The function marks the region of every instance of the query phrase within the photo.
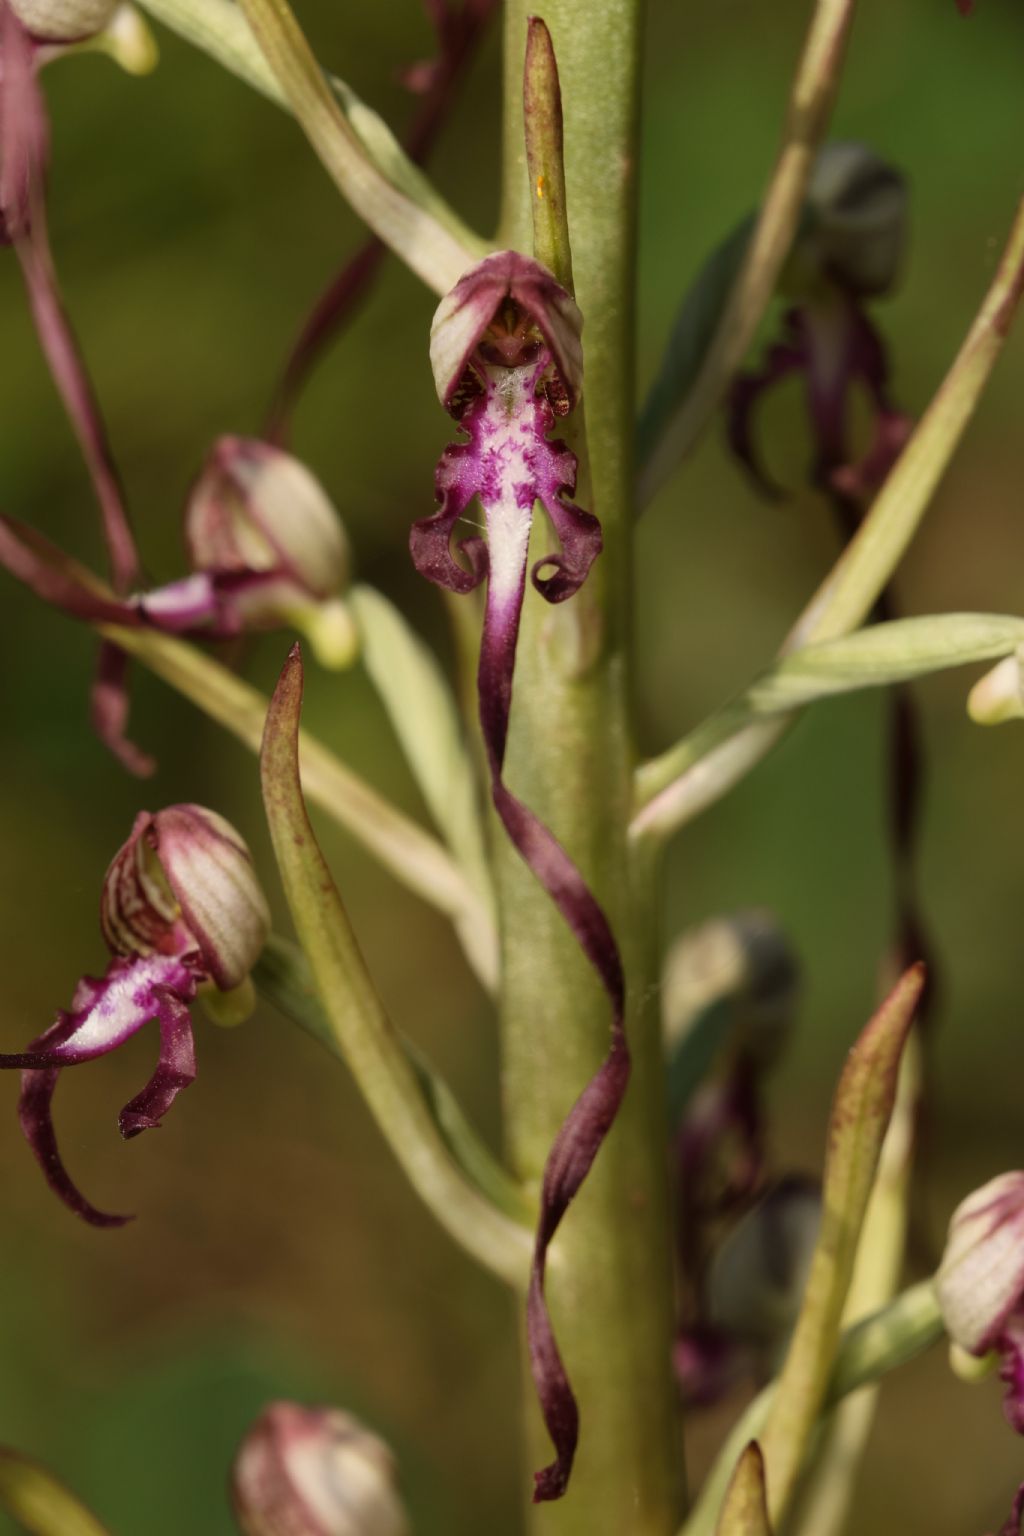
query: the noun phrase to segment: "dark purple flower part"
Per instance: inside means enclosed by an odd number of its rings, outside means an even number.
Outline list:
[[[1009,1517],[1000,1529],[998,1536],[1020,1536],[1024,1525],[1024,1483],[1022,1483],[1015,1496]]]
[[[803,377],[815,451],[813,482],[859,506],[871,500],[901,451],[911,428],[911,420],[895,408],[889,393],[889,369],[884,344],[865,312],[865,301],[888,294],[898,281],[906,239],[908,189],[903,176],[862,144],[840,141],[825,146],[816,159],[809,184],[807,217],[783,272],[783,287],[796,301],[784,316],[780,338],[770,347],[761,367],[737,377],[729,400],[728,437],[734,452],[767,494],[780,494],[762,466],[755,442],[755,409],[764,394],[788,375]],[[866,393],[872,412],[872,441],[860,460],[852,459],[849,438],[850,406],[856,390]]]
[[[955,0],[958,9],[962,15],[966,17],[973,14],[975,7],[975,0]],[[1014,1527],[1014,1536],[1016,1536],[1017,1527]]]
[[[953,1213],[944,1255],[936,1275],[936,1291],[950,1340],[973,1357],[982,1358],[994,1351],[1000,1355],[1000,1377],[1006,1388],[1004,1412],[1009,1424],[1019,1434],[1024,1434],[1024,1172],[1018,1171],[1000,1175],[968,1196]]]
[[[555,1462],[536,1475],[536,1501],[558,1498],[566,1491],[578,1436],[578,1408],[556,1345],[544,1294],[546,1251],[568,1206],[581,1185],[618,1110],[629,1078],[629,1057],[624,1031],[624,980],[620,956],[606,916],[571,859],[547,827],[507,788],[502,777],[534,504],[539,501],[555,528],[562,548],[538,562],[531,575],[535,587],[549,602],[563,601],[579,589],[602,545],[598,520],[572,503],[577,461],[567,445],[548,436],[578,401],[582,377],[581,318],[574,302],[543,266],[514,252],[501,252],[473,267],[440,304],[431,332],[431,359],[439,396],[467,439],[447,447],[436,469],[438,511],[413,526],[410,549],[420,574],[451,591],[465,593],[487,578],[487,593],[478,678],[480,717],[491,775],[493,803],[512,841],[559,908],[602,982],[612,1006],[612,1045],[605,1062],[574,1104],[551,1150],[545,1170],[527,1313],[529,1351],[542,1411],[557,1453]],[[452,535],[475,497],[486,521],[486,540],[475,534],[458,543],[465,564],[452,555]]]
[[[236,1455],[232,1470],[231,1488],[234,1511],[244,1536],[409,1536],[410,1527],[398,1493],[396,1464],[388,1446],[353,1416],[331,1407],[306,1407],[286,1400],[270,1403],[248,1431]]]
[[[783,493],[762,466],[755,439],[756,409],[765,394],[789,375],[803,377],[815,449],[813,482],[861,504],[869,502],[888,475],[912,430],[913,420],[896,408],[890,396],[888,362],[881,337],[853,298],[837,293],[828,299],[789,309],[783,318],[781,338],[771,346],[761,367],[738,376],[730,393],[727,428],[730,447],[765,493],[775,497]],[[849,421],[854,390],[865,389],[873,410],[873,439],[865,455],[854,463],[848,457]]]
[[[49,146],[47,115],[37,79],[38,64],[62,51],[62,43],[79,40],[105,26],[116,6],[105,0],[0,0],[0,242],[12,245],[19,260],[40,345],[84,457],[99,505],[115,590],[122,594],[138,583],[139,565],[120,481],[99,407],[76,339],[61,298],[49,242],[45,200],[45,180]],[[102,740],[129,771],[142,775],[152,772],[154,763],[125,736],[128,711],[127,660],[107,641],[101,645],[92,703],[92,721]]]
[[[113,957],[103,978],[82,977],[68,1010],[22,1052],[0,1055],[0,1068],[22,1069],[19,1122],[52,1190],[80,1217],[97,1226],[121,1225],[130,1218],[99,1212],[81,1193],[64,1168],[53,1127],[51,1104],[61,1069],[86,1062],[117,1048],[150,1021],[157,1020],[161,1034],[157,1067],[148,1084],[120,1111],[119,1128],[124,1139],[158,1126],[180,1090],[195,1078],[195,1060],[189,1008],[200,986],[213,985],[226,992],[243,986],[266,941],[270,916],[245,845],[237,832],[214,812],[185,803],[137,816],[130,838],[114,858],[104,881],[100,924]]]

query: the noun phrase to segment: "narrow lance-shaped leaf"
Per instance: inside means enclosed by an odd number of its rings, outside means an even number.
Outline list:
[[[843,1309],[852,1276],[859,1237],[896,1093],[899,1063],[924,984],[924,967],[914,966],[906,973],[873,1017],[854,1046],[839,1081],[831,1113],[822,1199],[822,1224],[802,1307],[761,1442],[766,1464],[772,1519],[777,1524],[789,1505],[814,1426],[823,1405],[839,1339]]]
[[[567,292],[573,290],[572,262],[569,235],[563,149],[563,115],[558,70],[550,32],[542,18],[528,18],[524,76],[524,121],[527,167],[530,183],[535,257],[551,270]]]
[[[751,1441],[741,1455],[726,1493],[716,1530],[716,1536],[773,1536],[768,1514],[764,1459],[757,1441]]]
[[[334,96],[286,0],[241,0],[241,7],[266,60],[292,110],[331,177],[356,212],[426,284],[440,294],[446,292],[478,252],[453,235],[429,210],[383,176]]]
[[[478,1261],[514,1285],[523,1285],[529,1242],[529,1231],[500,1212],[460,1173],[435,1123],[417,1078],[373,985],[335,883],[319,849],[301,794],[298,747],[303,680],[301,656],[297,644],[290,653],[267,712],[261,760],[263,795],[271,835],[289,907],[322,1004],[338,1044],[371,1111],[415,1190],[445,1229]]]

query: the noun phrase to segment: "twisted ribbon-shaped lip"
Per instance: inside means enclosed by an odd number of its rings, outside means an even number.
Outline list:
[[[536,1474],[535,1501],[559,1498],[568,1485],[579,1433],[578,1406],[557,1346],[545,1297],[547,1251],[570,1203],[586,1177],[621,1104],[631,1070],[625,1031],[625,983],[620,954],[607,917],[581,873],[549,828],[507,787],[503,775],[517,646],[534,506],[540,503],[559,537],[560,548],[534,564],[531,582],[548,602],[562,602],[577,591],[602,547],[599,520],[573,503],[577,466],[572,450],[549,435],[578,399],[582,373],[579,311],[547,270],[515,253],[498,253],[469,272],[442,303],[435,318],[431,351],[439,397],[458,421],[466,441],[448,445],[435,471],[438,510],[412,527],[410,543],[414,564],[426,578],[455,592],[466,593],[488,578],[478,677],[479,710],[495,808],[510,839],[557,906],[601,981],[611,1007],[611,1045],[606,1059],[574,1103],[555,1140],[545,1166],[527,1304],[528,1345],[533,1377],[555,1453],[554,1461]],[[487,539],[473,533],[451,548],[455,530],[475,497],[483,508]]]

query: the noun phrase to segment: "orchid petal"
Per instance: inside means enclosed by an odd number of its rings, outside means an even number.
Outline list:
[[[781,496],[783,491],[764,469],[754,442],[754,411],[763,396],[789,375],[805,370],[809,361],[806,341],[791,315],[786,317],[784,340],[770,347],[763,365],[758,369],[738,376],[730,390],[726,422],[727,438],[733,453],[750,474],[761,492],[773,498]]]
[[[19,1122],[23,1133],[42,1170],[49,1187],[65,1205],[86,1222],[97,1227],[114,1227],[126,1224],[133,1217],[101,1212],[84,1197],[70,1178],[60,1156],[52,1120],[51,1101],[61,1072],[56,1068],[23,1071],[18,1110]]]
[[[73,562],[56,546],[35,531],[14,519],[0,514],[0,563],[44,601],[76,618],[93,623],[107,623],[130,627],[140,626],[142,620],[137,608],[131,603],[104,596],[79,576]]]
[[[138,777],[148,777],[156,770],[155,759],[138,747],[126,734],[129,711],[128,673],[129,661],[125,652],[111,641],[103,641],[100,646],[91,695],[91,722],[96,735],[129,772]]]
[[[123,1137],[129,1139],[144,1130],[158,1127],[179,1092],[193,1082],[196,1074],[195,1054],[189,1009],[179,995],[169,990],[160,995],[160,988],[154,994],[159,1009],[160,1051],[156,1070],[144,1089],[123,1108],[119,1117],[119,1128]]]
[[[582,321],[572,299],[539,264],[508,252],[487,259],[465,276],[437,310],[431,340],[431,354],[439,395],[468,438],[447,448],[436,471],[439,510],[412,527],[412,558],[422,574],[449,590],[466,591],[489,577],[478,673],[479,710],[495,808],[513,844],[556,904],[600,979],[612,1008],[610,1053],[568,1113],[546,1161],[527,1301],[527,1334],[532,1373],[556,1459],[535,1475],[535,1502],[560,1498],[568,1485],[578,1437],[579,1410],[555,1339],[545,1297],[546,1254],[565,1212],[586,1177],[621,1104],[631,1065],[624,1031],[625,985],[620,956],[605,914],[576,866],[550,830],[504,785],[503,769],[534,504],[544,505],[562,542],[561,552],[538,561],[533,582],[549,601],[562,601],[579,588],[602,544],[599,521],[566,500],[575,490],[576,459],[564,442],[548,440],[557,415],[566,415],[578,397],[582,359],[578,343]],[[451,552],[452,531],[475,494],[486,518],[487,544],[475,537],[461,543],[471,569],[458,566]]]
[[[45,210],[44,185],[48,143],[46,111],[37,81],[31,40],[7,0],[0,0],[0,236],[14,244],[21,266],[39,342],[84,457],[100,507],[103,527],[116,589],[123,592],[138,581],[139,565],[120,484],[101,413],[77,342],[62,302],[49,243]]]
[[[193,967],[181,957],[155,954],[132,959],[114,958],[103,980],[84,978],[75,996],[76,1007],[59,1013],[56,1022],[23,1052],[0,1054],[0,1068],[42,1068],[78,1065],[116,1049],[152,1019],[160,1018],[168,992],[188,1001],[195,995],[196,979]]]
[[[548,348],[566,395],[567,410],[578,400],[582,380],[581,315],[573,299],[541,264],[511,250],[489,256],[469,270],[441,302],[432,323],[430,347],[431,361],[439,400],[450,411],[473,355],[503,305],[509,301],[534,325]]]

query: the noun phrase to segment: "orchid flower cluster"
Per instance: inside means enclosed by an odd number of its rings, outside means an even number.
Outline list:
[[[1024,207],[972,330],[933,404],[916,419],[897,402],[895,364],[872,311],[902,276],[909,211],[907,176],[863,143],[824,143],[853,4],[818,0],[797,78],[787,136],[763,204],[713,253],[684,304],[634,437],[630,351],[637,4],[596,0],[589,30],[508,0],[507,206],[500,238],[482,241],[434,189],[422,169],[494,10],[494,0],[424,0],[437,54],[401,71],[419,105],[405,144],[316,59],[287,0],[140,0],[0,0],[0,239],[18,258],[37,336],[91,480],[110,567],[108,583],[21,518],[0,514],[0,564],[48,605],[95,630],[100,644],[90,714],[99,739],[134,779],[156,766],[129,734],[129,659],[147,666],[259,754],[263,805],[296,941],[272,932],[270,905],[244,838],[217,810],[186,802],[138,812],[101,885],[100,926],[110,959],[27,1045],[0,1053],[0,1067],[21,1072],[18,1123],[49,1187],[92,1227],[124,1225],[83,1193],[59,1151],[51,1104],[62,1070],[97,1060],[155,1022],[160,1040],[155,1071],[118,1117],[124,1139],[157,1126],[196,1075],[195,1005],[217,1023],[244,1023],[261,995],[343,1058],[411,1185],[460,1246],[523,1299],[524,1362],[554,1455],[534,1476],[526,1519],[563,1536],[830,1536],[845,1510],[870,1423],[864,1398],[842,1401],[948,1333],[959,1373],[997,1362],[1010,1426],[1024,1434],[1024,1174],[1003,1174],[958,1207],[938,1274],[899,1292],[937,970],[916,867],[924,756],[912,682],[945,666],[995,663],[970,693],[969,714],[983,724],[1024,716],[1024,618],[984,613],[898,618],[892,578],[1004,346],[1024,284]],[[370,235],[317,301],[286,362],[261,433],[219,435],[183,499],[184,571],[164,583],[148,582],[107,431],[59,286],[46,218],[49,129],[40,73],[52,60],[98,50],[140,76],[157,62],[145,9],[291,112]],[[888,684],[889,854],[896,895],[878,1008],[850,1049],[838,1081],[821,1177],[776,1161],[766,1087],[798,1020],[801,965],[772,914],[745,910],[689,930],[658,955],[657,879],[668,838],[752,770],[801,710],[828,696]],[[803,380],[809,487],[832,512],[845,548],[776,657],[747,688],[661,756],[638,763],[632,708],[629,561],[635,515],[715,421],[740,473],[779,501],[758,421],[764,395],[789,376]],[[455,429],[434,470],[435,509],[411,522],[408,550],[417,573],[462,604],[452,628],[467,708],[405,615],[355,578],[349,539],[324,484],[284,444],[311,369],[366,298],[389,250],[439,297],[427,348],[438,400]],[[307,799],[336,819],[400,880],[445,913],[501,1014],[507,1155],[490,1151],[433,1068],[388,1016],[309,818]],[[346,1411],[274,1400],[242,1438],[230,1478],[233,1515],[247,1536],[409,1536],[410,1519],[387,1445]],[[422,827],[300,728],[306,662],[298,638],[329,672],[366,669],[436,825]],[[743,1380],[759,1386],[692,1501],[684,1499],[679,1417],[730,1399]],[[11,1511],[28,1488],[43,1536],[56,1536],[75,1500],[55,1479],[11,1453]],[[249,634],[280,635],[282,669],[269,701],[239,678]],[[748,361],[758,323],[776,297],[786,306],[763,362]],[[582,149],[575,103],[612,83]],[[1002,1533],[1019,1536],[1024,1481]],[[867,441],[853,427],[858,398],[869,408]]]

